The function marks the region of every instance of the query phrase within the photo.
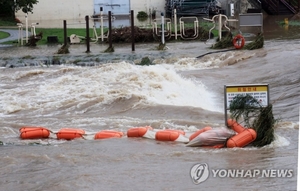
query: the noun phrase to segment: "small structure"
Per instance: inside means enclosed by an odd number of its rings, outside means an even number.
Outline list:
[[[260,27],[260,32],[263,33],[263,14],[261,13],[248,13],[244,14],[239,14],[239,30],[241,34],[241,27]]]

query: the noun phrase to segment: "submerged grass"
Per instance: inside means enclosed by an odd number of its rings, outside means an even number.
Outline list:
[[[269,144],[275,140],[274,131],[275,124],[278,120],[275,119],[272,112],[272,103],[265,107],[262,106],[258,100],[247,94],[248,95],[237,95],[233,100],[230,106],[231,117],[237,121],[240,119],[243,119],[246,127],[252,128],[256,131],[257,135],[256,139],[252,142],[252,146],[261,147]]]
[[[251,50],[258,49],[262,48],[264,45],[264,37],[262,33],[261,33],[257,35],[254,41],[250,42],[250,43],[245,45],[243,49]]]

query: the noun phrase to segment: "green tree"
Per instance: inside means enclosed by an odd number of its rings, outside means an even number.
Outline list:
[[[0,15],[3,17],[9,17],[14,19],[15,17],[15,12],[21,10],[25,13],[32,12],[33,10],[33,5],[37,4],[38,2],[38,0],[0,0]]]

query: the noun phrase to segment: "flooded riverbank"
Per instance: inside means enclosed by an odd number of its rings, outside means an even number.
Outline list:
[[[135,52],[131,51],[130,45],[116,45],[114,53],[102,53],[106,45],[92,45],[90,53],[85,53],[86,47],[82,45],[70,46],[70,54],[61,56],[54,54],[59,46],[16,47],[0,49],[1,64],[22,61],[22,63],[37,63],[31,66],[10,68],[5,66],[1,68],[0,79],[0,139],[2,143],[0,157],[0,182],[2,190],[47,190],[51,191],[88,190],[198,190],[202,189],[213,190],[296,190],[297,183],[299,126],[300,74],[299,55],[300,42],[295,35],[293,40],[285,39],[281,36],[265,41],[263,49],[230,51],[207,55],[198,59],[196,57],[212,50],[202,42],[169,43],[165,51],[156,51],[156,44],[138,44]],[[90,135],[101,130],[114,130],[126,133],[129,128],[141,126],[150,126],[156,129],[176,129],[190,133],[206,126],[217,128],[224,127],[224,84],[259,84],[270,84],[270,101],[273,105],[274,118],[279,119],[275,130],[276,138],[274,142],[261,148],[251,147],[231,149],[227,148],[217,149],[196,147],[192,148],[178,142],[165,142],[142,138],[129,138],[125,136],[121,138],[101,140],[76,139],[71,141],[59,140],[55,138],[26,140],[20,139],[19,127],[28,126],[43,126],[54,132],[67,127],[84,129]],[[208,165],[210,173],[206,181],[199,184],[194,183],[191,176],[191,170],[195,165],[204,163]],[[144,66],[132,64],[145,56],[153,59],[154,65]],[[249,175],[241,177],[241,173],[228,176],[229,170],[257,172],[255,177]],[[43,62],[58,57],[64,63],[59,65],[48,65]],[[95,64],[91,67],[82,67],[78,64]]]

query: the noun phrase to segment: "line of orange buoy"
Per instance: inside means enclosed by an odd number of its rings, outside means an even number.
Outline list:
[[[155,135],[155,139],[161,141],[175,141],[180,137],[178,136],[182,135],[179,131],[173,130],[175,131],[167,130],[161,130],[163,131],[158,131]]]
[[[228,119],[227,121],[227,125],[236,132],[239,133],[243,132],[245,129],[245,128],[234,120],[232,119]]]
[[[124,135],[123,132],[116,131],[110,130],[103,130],[95,134],[94,139],[99,139],[114,138],[120,138]]]
[[[19,129],[20,133],[20,138],[23,139],[38,139],[49,138],[50,134],[51,133],[56,134],[58,140],[59,139],[70,140],[78,138],[84,138],[85,132],[85,131],[81,129],[69,128],[64,128],[60,129],[57,133],[55,133],[44,127],[30,126],[26,126]],[[123,132],[108,130],[103,130],[95,134],[94,139],[98,139],[115,138],[119,138],[123,136]]]
[[[149,130],[153,130],[153,128],[149,126],[145,126],[147,127],[135,127],[128,129],[127,134],[128,137],[144,137]]]
[[[81,129],[68,128],[64,128],[60,130],[55,134],[57,135],[57,139],[61,139],[70,140],[77,138],[81,138],[85,133],[85,131]]]
[[[154,131],[152,127],[148,126],[144,127],[136,127],[128,129],[127,134],[128,137],[141,137],[153,139],[161,141],[167,141],[184,142],[188,142],[188,138],[184,136],[185,134],[185,132],[181,130],[176,130],[168,129],[156,131]]]
[[[230,127],[238,133],[238,134],[228,139],[226,146],[229,148],[238,147],[242,147],[246,146],[255,140],[257,136],[257,134],[255,130],[250,128],[245,128],[232,119],[228,119],[227,122],[228,126]]]
[[[218,130],[211,127],[205,127],[195,132],[188,137],[184,131],[180,130],[164,129],[166,130],[155,130],[149,126],[145,126],[143,127],[134,127],[127,130],[127,137],[142,137],[147,138],[154,139],[158,141],[170,141],[188,143],[192,141],[194,145],[199,145],[199,141],[204,137],[200,138],[201,134],[205,132],[213,132],[211,133],[204,133],[208,136],[219,137],[214,135],[214,131]],[[238,147],[242,147],[246,146],[252,142],[256,139],[256,133],[253,129],[245,128],[232,119],[228,119],[227,123],[230,128],[234,130],[237,134],[233,133],[232,132],[230,136],[225,133],[232,130],[225,129],[224,134],[228,136],[228,141],[216,140],[208,145],[202,145],[203,147],[216,148],[221,148],[225,146],[229,148]],[[78,138],[84,138],[88,135],[86,133],[83,129],[69,128],[62,128],[56,133],[44,127],[38,126],[25,126],[19,129],[21,139],[38,139],[49,138],[51,133],[56,135],[57,139],[71,140]],[[124,136],[123,132],[111,130],[102,130],[94,134],[93,140],[94,139],[120,138]]]
[[[19,129],[20,133],[20,137],[23,139],[33,139],[48,138],[50,135],[50,131],[47,129],[43,127],[28,126],[24,126],[26,127],[23,127]]]

